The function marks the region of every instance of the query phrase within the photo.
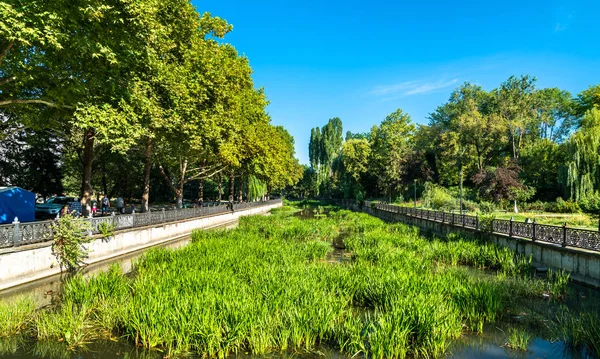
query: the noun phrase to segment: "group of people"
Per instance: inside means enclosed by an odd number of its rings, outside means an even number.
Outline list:
[[[72,202],[67,205],[63,206],[60,212],[61,216],[68,214],[70,214],[78,217],[82,215],[82,206],[80,201],[77,197],[74,202]],[[103,197],[100,201],[100,215],[103,216],[106,214],[110,213],[111,201],[105,193]],[[116,212],[120,214],[125,214],[125,200],[121,197],[116,198]],[[91,214],[95,217],[99,211],[98,202],[93,200],[91,208]],[[131,207],[131,211],[133,212],[135,207],[132,202]]]
[[[101,205],[101,215],[103,216],[108,213],[111,206],[110,200],[105,193],[103,197],[100,201]],[[125,214],[125,200],[121,197],[116,198],[116,212],[120,214]],[[97,202],[95,200],[92,205],[92,214],[95,215],[97,214],[98,210]],[[131,205],[131,211],[133,212],[135,208],[133,202]]]

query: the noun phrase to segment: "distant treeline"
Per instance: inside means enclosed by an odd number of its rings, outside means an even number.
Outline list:
[[[292,189],[292,194],[299,197],[325,197],[359,199],[370,197],[383,197],[390,200],[399,200],[413,198],[415,190],[420,198],[427,184],[446,188],[465,187],[464,193],[474,201],[516,206],[520,201],[554,201],[561,198],[590,211],[597,211],[600,205],[600,85],[593,86],[575,96],[558,88],[536,88],[536,78],[526,75],[518,77],[512,76],[491,92],[476,85],[465,83],[452,92],[448,101],[430,113],[428,125],[416,125],[411,122],[410,116],[399,109],[388,116],[368,133],[347,133],[344,140],[341,119],[334,118],[321,128],[312,129],[309,147],[310,165],[305,167],[303,179]]]

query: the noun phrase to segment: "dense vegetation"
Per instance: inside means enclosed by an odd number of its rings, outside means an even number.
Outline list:
[[[543,292],[558,300],[565,293],[566,277],[559,273],[546,280],[531,278],[529,259],[515,256],[512,251],[474,240],[457,237],[426,239],[413,227],[400,224],[388,224],[370,216],[340,210],[312,219],[299,219],[284,208],[272,216],[243,218],[238,229],[226,231],[198,231],[193,233],[193,242],[185,248],[176,250],[160,249],[149,252],[136,266],[131,276],[123,276],[117,267],[88,280],[78,276],[68,281],[59,305],[34,314],[27,303],[3,305],[0,310],[0,336],[26,332],[39,340],[58,340],[68,347],[76,347],[97,339],[124,337],[140,346],[163,350],[170,355],[196,352],[205,357],[220,357],[236,353],[260,354],[275,351],[313,351],[323,344],[350,355],[357,354],[375,358],[416,356],[421,357],[440,356],[446,352],[450,343],[467,331],[482,332],[484,323],[495,321],[518,308],[519,300],[539,298]],[[581,327],[579,332],[568,339],[593,350],[593,334]],[[331,243],[334,239],[347,245],[341,261],[333,259]],[[574,328],[578,322],[562,312],[564,328]],[[593,315],[588,318],[590,325],[599,326]],[[6,311],[16,313],[7,319]]]
[[[225,178],[230,200],[261,197],[272,190],[294,183],[302,174],[294,154],[293,139],[284,128],[272,125],[265,109],[268,101],[263,90],[254,88],[249,61],[223,40],[233,27],[225,21],[207,13],[200,15],[188,0],[128,0],[88,1],[2,0],[0,6],[0,185],[18,185],[45,196],[63,192],[80,193],[85,213],[89,209],[92,196],[102,194],[142,199],[142,210],[147,210],[151,193],[155,201],[175,198],[181,207],[184,195],[203,201],[205,180],[215,179],[206,185],[212,198],[221,198]]]
[[[490,91],[469,83],[460,86],[451,94],[449,100],[430,114],[429,124],[417,126],[411,122],[410,116],[399,109],[391,114],[367,133],[346,133],[344,140],[341,119],[333,118],[324,127],[312,129],[309,146],[310,166],[305,168],[304,177],[293,189],[293,195],[300,197],[329,197],[353,199],[384,197],[390,201],[413,199],[414,193],[438,209],[458,209],[461,190],[467,202],[463,202],[464,209],[488,211],[498,207],[516,209],[519,202],[530,201],[529,208],[557,212],[600,211],[600,86],[593,86],[574,97],[569,92],[554,88],[536,88],[536,79],[529,76],[509,77],[497,88]]]

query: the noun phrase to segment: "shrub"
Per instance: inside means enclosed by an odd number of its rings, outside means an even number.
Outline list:
[[[107,222],[102,222],[98,224],[98,229],[102,235],[103,239],[108,239],[114,236],[115,227],[113,223]]]
[[[561,198],[560,197],[556,199],[556,203],[554,204],[554,208],[552,208],[552,212],[561,213],[580,213],[581,209],[577,203],[569,199],[569,200],[565,201]]]
[[[590,213],[600,213],[600,194],[598,193],[594,193],[594,194],[586,196],[585,198],[579,200],[579,205],[581,209],[585,212]]]
[[[482,232],[487,233],[492,233],[493,229],[492,223],[495,218],[496,217],[492,214],[487,214],[489,215],[483,215],[479,216],[479,228]]]
[[[526,211],[547,211],[548,203],[544,202],[538,200],[538,201],[523,204],[522,208]]]
[[[489,214],[487,213],[492,213],[496,210],[496,206],[494,203],[485,201],[483,201],[479,203],[479,209],[482,213]]]
[[[426,207],[438,210],[442,209],[445,210],[453,209],[456,204],[456,200],[450,193],[446,188],[439,186],[429,182],[425,182],[425,189],[423,193],[423,199],[425,207]]]
[[[468,200],[463,200],[463,209],[469,212],[475,212],[479,211],[479,205],[476,203],[472,201]]]
[[[57,257],[62,271],[65,269],[70,272],[76,271],[83,262],[83,258],[87,258],[88,251],[83,245],[92,241],[92,237],[87,235],[90,228],[89,222],[77,219],[70,215],[65,215],[57,220],[53,225],[54,237],[54,241],[52,245],[52,252]]]

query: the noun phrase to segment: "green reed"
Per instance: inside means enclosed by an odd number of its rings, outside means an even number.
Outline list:
[[[57,339],[72,347],[84,345],[94,339],[123,337],[142,347],[160,350],[171,356],[195,353],[207,358],[222,357],[239,353],[263,354],[276,351],[305,352],[326,345],[349,355],[362,355],[374,358],[435,357],[444,355],[450,343],[466,330],[482,333],[484,324],[499,319],[518,299],[535,297],[544,291],[547,282],[527,276],[530,271],[530,258],[516,256],[509,250],[476,240],[454,236],[443,238],[423,238],[415,228],[399,224],[389,224],[370,216],[341,210],[329,213],[327,217],[305,220],[292,216],[290,211],[281,211],[271,216],[243,217],[237,230],[195,231],[190,246],[176,250],[164,249],[151,250],[137,263],[131,276],[123,276],[117,266],[88,280],[76,275],[66,283],[61,303],[57,307],[38,313],[31,327],[37,339]],[[332,249],[331,242],[341,238],[352,257],[351,261],[338,264],[330,263],[324,259]]]

